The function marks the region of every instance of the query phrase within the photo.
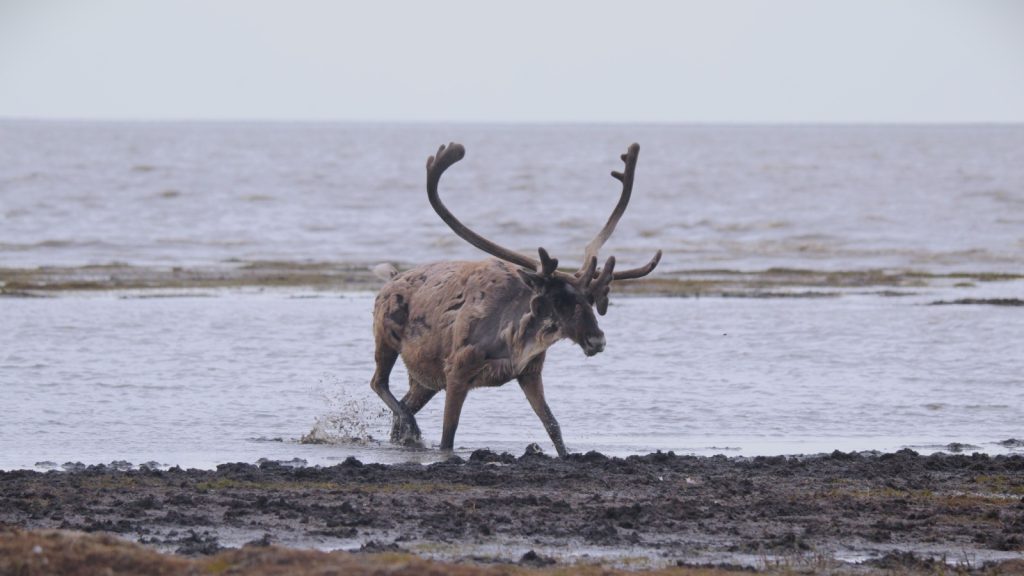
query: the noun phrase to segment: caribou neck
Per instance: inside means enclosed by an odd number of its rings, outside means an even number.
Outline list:
[[[504,262],[496,261],[498,265],[503,266],[513,279],[503,289],[492,295],[493,299],[488,305],[496,309],[484,319],[478,320],[477,329],[490,369],[492,384],[504,383],[519,376],[554,343],[565,338],[552,319],[533,316],[529,303],[533,295],[530,288],[519,282],[512,271],[514,267]],[[487,339],[486,334],[493,335]]]

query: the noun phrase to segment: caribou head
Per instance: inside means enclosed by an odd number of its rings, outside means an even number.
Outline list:
[[[441,201],[437,189],[443,172],[465,156],[464,146],[452,142],[429,157],[426,164],[428,200],[441,219],[460,237],[497,259],[483,262],[442,262],[415,267],[401,274],[393,273],[377,297],[373,311],[377,369],[370,384],[394,413],[393,441],[419,441],[420,433],[413,416],[440,390],[446,390],[444,421],[441,448],[451,451],[462,405],[469,389],[517,380],[561,455],[567,454],[558,424],[544,400],[541,376],[546,350],[560,339],[571,339],[588,357],[604,351],[605,339],[596,317],[607,312],[612,284],[617,281],[641,278],[655,269],[661,257],[660,249],[645,266],[617,271],[615,256],[610,256],[598,267],[598,252],[611,235],[630,201],[639,146],[633,143],[622,157],[624,170],[610,173],[623,184],[619,200],[603,228],[586,247],[581,265],[574,271],[563,270],[544,248],[539,248],[537,259],[509,249],[479,235],[459,221]],[[399,401],[389,390],[389,373],[400,354],[410,375],[410,391]]]

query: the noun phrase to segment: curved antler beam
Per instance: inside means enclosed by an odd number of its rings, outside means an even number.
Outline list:
[[[598,252],[614,231],[630,200],[639,150],[639,144],[633,143],[628,148],[626,154],[622,154],[620,157],[624,163],[624,168],[622,172],[612,171],[610,175],[622,183],[622,190],[619,200],[604,226],[594,239],[586,246],[583,264],[580,269],[581,272],[591,258],[597,256]]]
[[[439,148],[437,154],[429,157],[426,164],[427,174],[427,186],[428,198],[431,205],[445,223],[458,235],[474,246],[498,258],[532,270],[539,270],[540,263],[533,259],[503,247],[479,235],[467,227],[453,215],[441,201],[438,192],[438,186],[441,176],[445,170],[465,156],[465,148],[460,144],[453,142]]]
[[[651,260],[645,265],[641,267],[613,273],[612,279],[616,281],[621,280],[627,280],[641,278],[651,273],[656,267],[660,261],[663,252],[659,249]]]

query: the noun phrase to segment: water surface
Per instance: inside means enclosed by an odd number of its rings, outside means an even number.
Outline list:
[[[610,341],[606,352],[589,360],[567,343],[552,349],[545,374],[547,394],[571,450],[627,454],[661,450],[738,455],[891,449],[1008,451],[1001,441],[1024,438],[1024,307],[978,305],[930,306],[936,300],[1024,298],[1024,126],[549,126],[0,122],[0,294],[58,294],[52,298],[0,297],[0,469],[120,460],[200,467],[262,457],[330,464],[351,455],[374,461],[436,460],[438,451],[415,452],[344,437],[383,438],[390,422],[372,391],[371,292],[341,292],[316,278],[385,261],[409,265],[439,260],[480,258],[479,252],[454,236],[429,208],[424,192],[424,159],[444,141],[462,141],[469,153],[442,181],[443,199],[468,225],[512,248],[533,252],[540,245],[573,266],[618,199],[618,182],[607,176],[630,141],[642,144],[632,204],[606,248],[624,266],[642,265],[657,248],[665,251],[655,282],[726,278],[728,288],[668,292],[742,295],[748,298],[658,298],[613,296],[613,307],[602,323]],[[485,447],[519,453],[531,442],[551,446],[521,393],[515,385],[471,393],[456,439],[460,452]],[[52,277],[102,277],[108,289],[132,274],[151,290],[76,292]],[[419,420],[428,445],[439,442],[441,397],[427,406]],[[34,273],[54,290],[21,290],[16,282]],[[232,280],[250,264],[262,271],[254,279]],[[392,377],[396,392],[405,390],[401,366]],[[300,444],[312,432],[329,444]]]
[[[1019,311],[990,306],[927,306],[933,295],[897,298],[852,295],[826,299],[619,298],[601,322],[610,342],[605,352],[590,359],[566,342],[550,350],[545,375],[547,396],[571,451],[595,450],[620,455],[666,449],[681,453],[745,455],[853,450],[891,450],[909,446],[924,452],[947,450],[950,443],[966,444],[967,451],[1005,452],[997,442],[1024,436],[1024,357],[1019,353],[1024,331]],[[222,462],[301,458],[311,464],[336,462],[351,455],[370,461],[436,460],[444,396],[436,397],[418,417],[429,451],[414,452],[376,443],[362,445],[343,440],[345,436],[384,438],[391,423],[368,383],[373,371],[369,294],[232,293],[204,297],[122,298],[109,295],[67,295],[56,299],[0,299],[5,321],[0,336],[0,426],[0,469],[49,467],[67,462],[106,463],[117,460],[208,468]],[[501,388],[473,390],[465,407],[456,440],[460,453],[483,447],[520,454],[531,441],[554,453],[544,430],[514,382]],[[298,441],[316,428],[332,444],[302,445]],[[391,379],[396,392],[403,393],[407,376],[399,363]]]
[[[543,245],[566,264],[578,264],[584,247],[616,204],[620,184],[608,176],[631,141],[641,143],[634,196],[621,225],[606,248],[625,265],[641,265],[658,247],[666,251],[661,274],[696,268],[760,269],[782,267],[840,270],[890,268],[940,272],[1024,271],[1024,126],[540,126],[185,123],[59,123],[0,121],[0,267],[124,263],[140,265],[183,266],[257,260],[419,263],[443,259],[478,258],[479,252],[451,234],[426,201],[424,161],[442,142],[461,141],[467,148],[466,158],[447,172],[441,185],[443,199],[466,223],[511,248],[532,252]]]

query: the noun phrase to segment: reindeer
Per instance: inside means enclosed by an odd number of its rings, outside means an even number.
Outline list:
[[[388,281],[376,297],[373,315],[376,369],[370,385],[393,413],[392,442],[419,444],[421,434],[414,415],[442,389],[446,392],[440,449],[451,452],[463,405],[470,388],[501,385],[516,379],[561,457],[567,455],[560,428],[545,399],[541,375],[548,347],[567,337],[590,357],[604,350],[606,340],[593,311],[605,315],[612,282],[644,277],[654,270],[661,258],[660,249],[644,267],[615,272],[615,257],[611,255],[599,269],[597,253],[611,235],[629,202],[639,148],[634,142],[622,156],[624,171],[610,173],[623,184],[620,198],[605,226],[586,247],[582,265],[574,274],[558,270],[558,261],[543,248],[538,249],[539,261],[501,246],[470,230],[451,213],[438,197],[438,184],[444,171],[464,157],[465,148],[452,142],[427,159],[427,189],[430,205],[457,235],[495,258],[473,262],[439,262],[415,267],[400,274],[391,266],[384,275]],[[409,374],[409,391],[399,401],[389,389],[389,375],[400,354]]]

